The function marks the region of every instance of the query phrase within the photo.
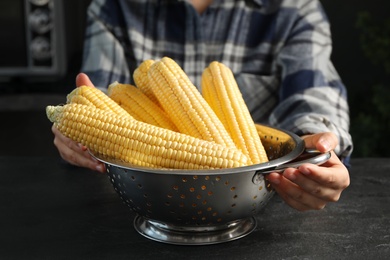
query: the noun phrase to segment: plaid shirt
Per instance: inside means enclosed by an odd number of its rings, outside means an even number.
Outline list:
[[[183,69],[195,85],[199,87],[202,70],[212,61],[220,61],[232,69],[247,105],[255,121],[289,130],[299,135],[331,131],[338,136],[340,142],[335,152],[341,157],[348,157],[352,150],[352,141],[349,132],[349,110],[347,102],[346,90],[330,60],[332,46],[329,23],[318,0],[215,0],[203,14],[199,15],[189,2],[182,0],[94,0],[88,10],[88,18],[82,71],[89,75],[96,86],[104,88],[114,81],[125,83],[133,83],[132,72],[144,59],[159,59],[164,56],[174,59]]]

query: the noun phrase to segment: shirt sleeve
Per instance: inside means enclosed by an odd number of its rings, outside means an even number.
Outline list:
[[[349,157],[352,151],[353,144],[349,129],[349,110],[346,90],[330,59],[332,44],[329,23],[318,1],[308,1],[296,10],[298,10],[294,17],[295,23],[292,23],[289,36],[278,54],[277,62],[281,72],[281,88],[279,94],[280,102],[270,116],[270,124],[291,131],[300,135],[324,132],[333,132],[338,136],[339,144],[335,150],[336,154],[343,158]]]
[[[123,46],[127,46],[123,42],[125,38],[125,33],[123,24],[120,17],[124,16],[120,10],[119,2],[115,1],[96,0],[91,2],[87,12],[87,25],[84,42],[83,57],[82,71],[88,75],[95,86],[104,89],[110,84],[115,81],[124,82],[129,82],[130,78],[130,74],[126,58],[126,54]]]

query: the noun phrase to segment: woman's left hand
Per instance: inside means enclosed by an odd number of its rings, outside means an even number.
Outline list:
[[[268,179],[276,191],[284,200],[290,206],[300,211],[304,211],[314,209],[323,209],[328,202],[333,202],[338,201],[343,190],[349,186],[350,182],[349,173],[347,169],[332,150],[337,146],[338,142],[337,137],[332,133],[322,133],[318,134],[303,136],[306,148],[313,148],[323,152],[331,151],[331,158],[325,163],[321,165],[307,164],[303,164],[296,169],[292,168],[286,169],[283,174],[275,173],[268,174]]]

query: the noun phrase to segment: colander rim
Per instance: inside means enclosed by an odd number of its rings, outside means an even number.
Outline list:
[[[285,155],[276,159],[263,163],[246,166],[242,166],[233,168],[219,169],[180,169],[158,168],[154,168],[139,166],[128,163],[118,160],[113,159],[106,156],[94,153],[89,150],[90,155],[97,160],[111,167],[117,167],[125,170],[132,171],[141,171],[146,173],[161,174],[184,175],[218,175],[233,174],[245,172],[254,172],[269,171],[274,169],[282,165],[292,161],[297,158],[303,153],[305,149],[305,145],[303,140],[297,135],[293,132],[276,127],[272,127],[267,125],[263,125],[269,127],[282,132],[288,135],[294,143],[295,147],[292,151]]]

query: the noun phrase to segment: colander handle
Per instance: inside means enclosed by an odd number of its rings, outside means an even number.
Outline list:
[[[282,173],[285,169],[290,168],[297,168],[301,165],[307,163],[319,165],[324,163],[329,160],[331,156],[331,152],[322,153],[317,150],[313,149],[306,149],[302,155],[301,155],[296,159],[290,162],[276,166],[271,169],[261,170],[257,171],[253,179],[254,180],[260,175],[266,175],[273,172]]]

